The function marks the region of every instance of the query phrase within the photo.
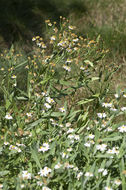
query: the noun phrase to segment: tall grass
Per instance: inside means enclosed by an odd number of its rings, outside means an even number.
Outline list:
[[[125,118],[126,109],[124,101],[126,97],[126,91],[118,88],[115,92],[111,90],[111,83],[114,73],[119,69],[114,63],[106,64],[106,54],[109,52],[101,46],[101,38],[98,36],[94,41],[76,34],[76,28],[70,24],[69,20],[60,16],[60,25],[59,30],[55,24],[46,19],[46,38],[44,39],[39,36],[35,36],[32,40],[37,47],[27,58],[15,53],[13,47],[8,51],[1,55],[2,63],[1,72],[2,82],[0,87],[3,93],[3,100],[0,105],[0,146],[1,161],[0,164],[0,188],[5,190],[8,189],[29,189],[58,190],[103,189],[107,190],[114,189],[126,189],[125,176],[126,178],[125,151],[125,133],[126,131]],[[19,71],[23,69],[26,77],[21,80],[21,75]],[[18,85],[22,83],[24,88]]]

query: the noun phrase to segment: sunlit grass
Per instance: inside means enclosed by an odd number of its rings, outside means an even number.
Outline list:
[[[92,189],[97,190],[103,189],[107,190],[114,189],[126,189],[125,179],[126,175],[125,156],[125,140],[126,124],[125,119],[126,107],[125,103],[126,93],[125,89],[121,90],[120,88],[115,89],[111,88],[113,86],[112,81],[114,75],[119,68],[113,63],[106,64],[108,49],[104,49],[102,45],[100,35],[94,40],[77,35],[76,28],[65,17],[60,17],[60,27],[58,28],[55,22],[48,20],[45,21],[46,27],[46,36],[44,39],[40,36],[36,36],[32,38],[34,51],[26,57],[24,55],[16,53],[13,46],[10,51],[6,51],[1,54],[1,63],[0,72],[2,81],[0,87],[3,99],[0,104],[0,152],[1,156],[0,161],[0,189],[16,189],[69,190]]]

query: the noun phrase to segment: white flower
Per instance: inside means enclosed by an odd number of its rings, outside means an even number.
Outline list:
[[[28,171],[22,171],[22,177],[24,180],[27,179],[31,179],[31,173],[28,173]]]
[[[66,168],[69,169],[70,168],[74,168],[74,165],[72,165],[67,162],[64,164],[65,169]]]
[[[104,175],[102,176],[106,176],[108,173],[109,172],[105,169],[102,174]]]
[[[71,123],[69,121],[67,124],[66,122],[66,127],[70,127],[71,125]]]
[[[98,117],[101,118],[101,119],[106,117],[106,114],[104,113],[97,113]]]
[[[63,152],[62,154],[62,158],[68,158],[69,156],[65,153],[67,152]]]
[[[68,148],[67,151],[70,152],[72,151],[72,148]]]
[[[14,118],[8,113],[7,115],[6,113],[5,119],[6,119],[10,120]]]
[[[9,149],[12,150],[16,150],[17,152],[21,152],[21,149],[13,145],[10,145]]]
[[[51,36],[51,38],[50,39],[54,41],[56,40],[56,37],[55,36]]]
[[[117,111],[117,109],[113,107],[109,109],[112,111]]]
[[[66,61],[66,63],[71,63],[72,61],[73,60],[68,58]]]
[[[74,138],[75,140],[79,140],[80,139],[79,135],[74,135]]]
[[[118,179],[117,179],[113,182],[117,185],[120,185],[121,183],[122,182]]]
[[[98,168],[98,173],[100,173],[104,171],[104,168],[100,168],[99,170]]]
[[[72,42],[76,42],[80,39],[76,38],[72,40],[74,41]]]
[[[0,189],[4,188],[3,187],[3,184],[0,184]]]
[[[100,145],[96,145],[97,150],[103,151],[102,152],[106,150],[107,146],[106,144],[102,144]]]
[[[32,114],[31,113],[27,113],[25,114],[29,117],[32,117]]]
[[[38,150],[39,152],[43,151],[41,152],[45,152],[49,150],[50,148],[48,143],[43,143],[43,144]]]
[[[119,148],[115,147],[111,148],[113,149],[108,149],[107,153],[110,154],[119,154],[119,150],[116,150]]]
[[[44,190],[51,190],[51,189],[45,186],[41,189]]]
[[[90,133],[88,137],[91,139],[94,139],[95,135],[91,134]]]
[[[106,190],[114,190],[111,188],[106,186],[105,189]]]
[[[114,98],[119,98],[119,95],[117,94],[113,95],[116,97]]]
[[[45,103],[44,106],[48,109],[52,108],[50,107],[52,106],[47,103]]]
[[[71,30],[72,30],[76,27],[75,26],[71,26],[71,25],[67,27]]]
[[[59,169],[62,165],[62,163],[61,165],[59,161],[58,164],[56,164],[54,168],[57,169]]]
[[[109,127],[105,130],[109,132],[112,131],[112,127]]]
[[[75,136],[71,134],[69,135],[68,136],[69,139],[73,139],[74,137]]]
[[[8,142],[4,142],[4,145],[8,145],[10,143]]]
[[[90,147],[91,145],[91,143],[90,142],[86,142],[84,145],[87,147]]]
[[[65,112],[66,111],[64,107],[60,107],[62,108],[59,108],[60,113],[61,112]]]
[[[39,181],[37,183],[38,186],[42,186],[43,184],[43,182]]]
[[[73,133],[75,130],[73,128],[69,128],[67,132],[67,135],[69,133]]]
[[[12,79],[16,79],[16,75],[12,75],[11,79],[12,77]]]
[[[126,98],[126,94],[123,94],[123,97]]]
[[[120,133],[126,132],[126,125],[121,125],[123,126],[118,127],[119,132],[122,132]]]
[[[78,171],[78,167],[76,167],[72,169],[75,171]]]
[[[81,70],[85,70],[85,67],[81,66],[80,68]]]
[[[122,110],[120,111],[126,111],[126,107],[119,108]]]
[[[79,181],[80,178],[83,174],[84,173],[80,172],[77,174],[77,178]]]
[[[66,71],[70,72],[71,70],[71,68],[69,66],[63,65],[63,67]]]
[[[85,174],[86,177],[93,177],[93,173],[87,172]]]
[[[41,176],[43,176],[47,177],[48,174],[51,173],[52,170],[50,168],[46,167],[43,168],[45,169],[41,169],[40,172],[37,173]]]
[[[106,108],[110,108],[109,107],[111,108],[112,107],[112,103],[102,103],[102,106]]]
[[[52,98],[48,97],[46,97],[46,101],[51,104],[52,103],[54,103],[54,100]]]

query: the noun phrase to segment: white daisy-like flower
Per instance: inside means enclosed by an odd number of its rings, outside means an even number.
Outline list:
[[[3,188],[3,184],[0,184],[0,190]]]
[[[85,67],[81,66],[80,68],[81,70],[85,70]]]
[[[67,135],[69,133],[73,133],[75,130],[73,128],[69,128],[67,132]]]
[[[45,152],[49,150],[50,148],[48,143],[43,143],[43,144],[38,150],[39,152],[43,151],[41,152]]]
[[[4,144],[5,146],[11,144],[8,142],[4,142]]]
[[[99,170],[98,168],[98,173],[100,173],[104,171],[104,168],[100,168]]]
[[[71,123],[69,121],[67,124],[66,122],[66,127],[70,127],[71,125]]]
[[[86,142],[84,145],[84,146],[89,147],[91,146],[91,143],[90,142]]]
[[[111,108],[112,107],[112,103],[102,103],[102,106],[106,108]]]
[[[51,190],[51,189],[45,186],[41,188],[43,189],[41,190]]]
[[[73,149],[71,147],[66,150],[69,152],[71,152]]]
[[[72,42],[76,42],[80,39],[76,38],[72,40],[74,41]]]
[[[62,108],[59,108],[60,113],[61,112],[65,112],[66,111],[64,107],[60,107]]]
[[[39,181],[37,181],[37,185],[40,186],[44,185],[43,184],[43,182]]]
[[[108,149],[107,153],[110,154],[119,154],[119,149],[118,151],[119,147],[113,147],[112,149]]]
[[[75,26],[70,26],[72,25],[68,26],[68,27],[70,30],[74,30],[75,28]]]
[[[80,139],[79,135],[74,135],[74,138],[75,140],[79,140]]]
[[[111,188],[106,186],[105,189],[106,190],[114,190]]]
[[[11,79],[12,77],[12,79],[16,79],[16,75],[12,75]]]
[[[72,61],[73,60],[68,58],[66,61],[66,63],[71,63]]]
[[[86,172],[85,175],[87,177],[93,177],[93,173],[90,172]]]
[[[57,40],[56,39],[56,36],[51,36],[50,40],[51,39],[53,41]]]
[[[47,177],[48,174],[51,173],[52,170],[50,168],[46,167],[43,168],[45,169],[41,169],[40,172],[37,173],[41,176],[43,176]]]
[[[79,172],[77,175],[77,176],[78,181],[83,174],[83,172]]]
[[[52,103],[54,103],[54,100],[52,98],[48,97],[46,97],[46,101],[51,104]]]
[[[107,169],[105,169],[102,174],[104,175],[102,176],[106,176],[108,173]]]
[[[93,139],[94,139],[95,135],[91,134],[89,134],[88,138]]]
[[[5,119],[10,120],[14,119],[13,118],[9,113],[7,115],[6,113]]]
[[[68,158],[69,157],[66,152],[63,152],[62,154],[62,158]]]
[[[114,94],[115,98],[119,98],[119,95],[118,94]]]
[[[70,72],[71,70],[71,68],[69,66],[63,65],[63,67],[66,71]]]
[[[54,168],[57,169],[61,168],[62,165],[59,161],[58,164],[56,164]]]
[[[22,176],[23,180],[30,179],[31,179],[31,173],[30,173],[27,171],[22,171]]]
[[[97,113],[98,117],[101,118],[101,119],[106,117],[107,116],[106,113]]]
[[[25,114],[29,117],[32,117],[32,114],[31,113],[27,113]]]
[[[106,144],[102,144],[100,145],[96,145],[97,150],[101,150],[99,151],[104,152],[106,150],[107,146]]]
[[[126,98],[126,94],[123,94],[123,97]]]
[[[118,179],[117,179],[113,182],[117,185],[120,185],[121,183],[122,182]]]
[[[126,125],[121,125],[123,126],[118,127],[119,132],[122,132],[120,133],[126,132]]]
[[[52,108],[50,107],[52,106],[47,103],[45,103],[44,106],[48,109]]]
[[[126,107],[119,108],[122,110],[120,111],[126,111]]]

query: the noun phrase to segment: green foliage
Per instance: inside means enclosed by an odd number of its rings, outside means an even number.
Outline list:
[[[15,53],[13,45],[9,52],[4,52],[1,56],[2,67],[0,68],[2,82],[0,87],[3,95],[3,100],[0,105],[0,165],[1,170],[0,175],[0,188],[7,189],[38,189],[67,190],[114,189],[120,188],[125,190],[126,164],[125,165],[126,142],[125,134],[126,130],[125,119],[126,108],[123,102],[126,97],[126,92],[118,89],[116,95],[112,94],[111,89],[111,81],[114,74],[118,69],[113,63],[106,66],[106,55],[108,51],[101,46],[101,39],[99,35],[94,41],[75,34],[75,27],[70,25],[69,21],[65,18],[60,17],[60,28],[56,28],[56,23],[51,23],[50,20],[45,20],[47,32],[44,40],[39,36],[33,37],[32,41],[35,43],[34,50],[27,58]],[[21,74],[20,70],[24,70],[23,79],[21,81]],[[123,119],[118,120],[121,115]]]

